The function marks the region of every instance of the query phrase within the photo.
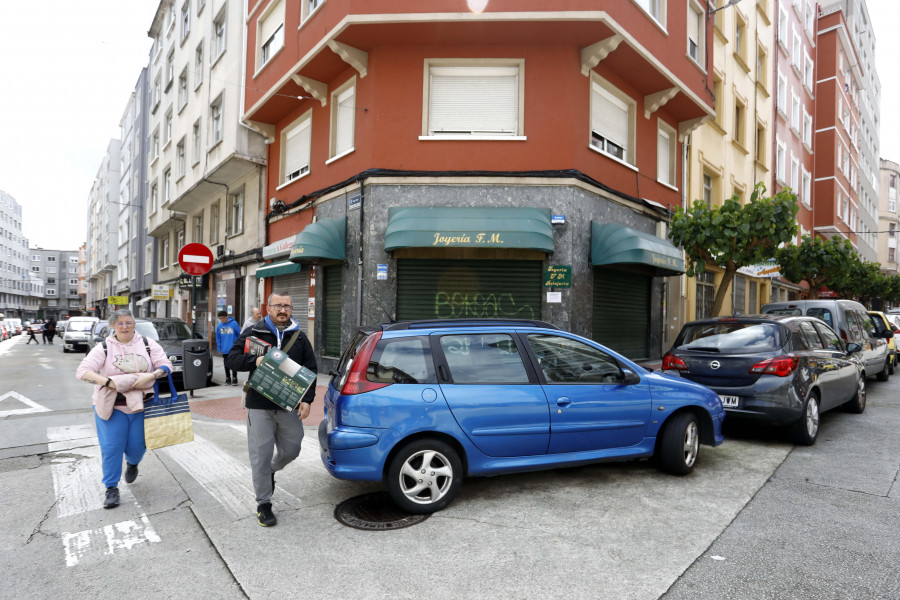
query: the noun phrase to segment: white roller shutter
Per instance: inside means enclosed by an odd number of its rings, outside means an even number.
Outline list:
[[[429,135],[456,134],[518,136],[518,107],[519,69],[515,67],[430,67]]]
[[[311,119],[307,119],[291,131],[285,135],[284,181],[286,182],[296,178],[309,171],[311,134]]]
[[[340,155],[344,152],[351,150],[354,146],[355,87],[352,87],[338,95],[336,102],[335,131],[335,139],[334,156]]]
[[[592,85],[592,95],[591,118],[592,131],[614,144],[628,150],[628,105],[595,82]]]

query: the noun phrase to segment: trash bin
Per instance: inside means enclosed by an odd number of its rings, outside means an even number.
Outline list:
[[[208,340],[202,339],[191,339],[183,341],[183,383],[184,389],[189,390],[204,388],[207,386],[207,376],[211,359]]]

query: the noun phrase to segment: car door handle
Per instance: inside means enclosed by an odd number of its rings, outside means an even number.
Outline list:
[[[557,405],[560,406],[566,406],[570,405],[572,401],[567,397],[561,397],[557,399]]]

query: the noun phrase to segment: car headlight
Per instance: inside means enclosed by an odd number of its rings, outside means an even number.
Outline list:
[[[173,354],[168,357],[169,361],[175,363],[173,362],[177,362],[181,360],[181,357]]]

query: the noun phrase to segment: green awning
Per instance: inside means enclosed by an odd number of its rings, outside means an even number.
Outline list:
[[[395,207],[389,209],[389,220],[385,233],[385,252],[405,248],[440,247],[462,247],[518,249],[534,249],[549,253],[554,253],[554,236],[549,210],[528,207],[516,208]]]
[[[303,266],[301,265],[287,261],[270,263],[258,268],[255,276],[258,278],[262,278],[271,277],[299,272]]]
[[[346,243],[346,220],[344,216],[339,218],[322,219],[308,225],[296,236],[295,241],[290,253],[289,260],[297,263],[302,262],[321,259],[329,259],[344,260]]]
[[[667,276],[685,273],[685,269],[681,251],[668,241],[651,234],[621,225],[612,223],[602,224],[592,221],[591,226],[591,265],[598,266],[620,264],[631,264],[642,265],[652,268],[655,276]]]

